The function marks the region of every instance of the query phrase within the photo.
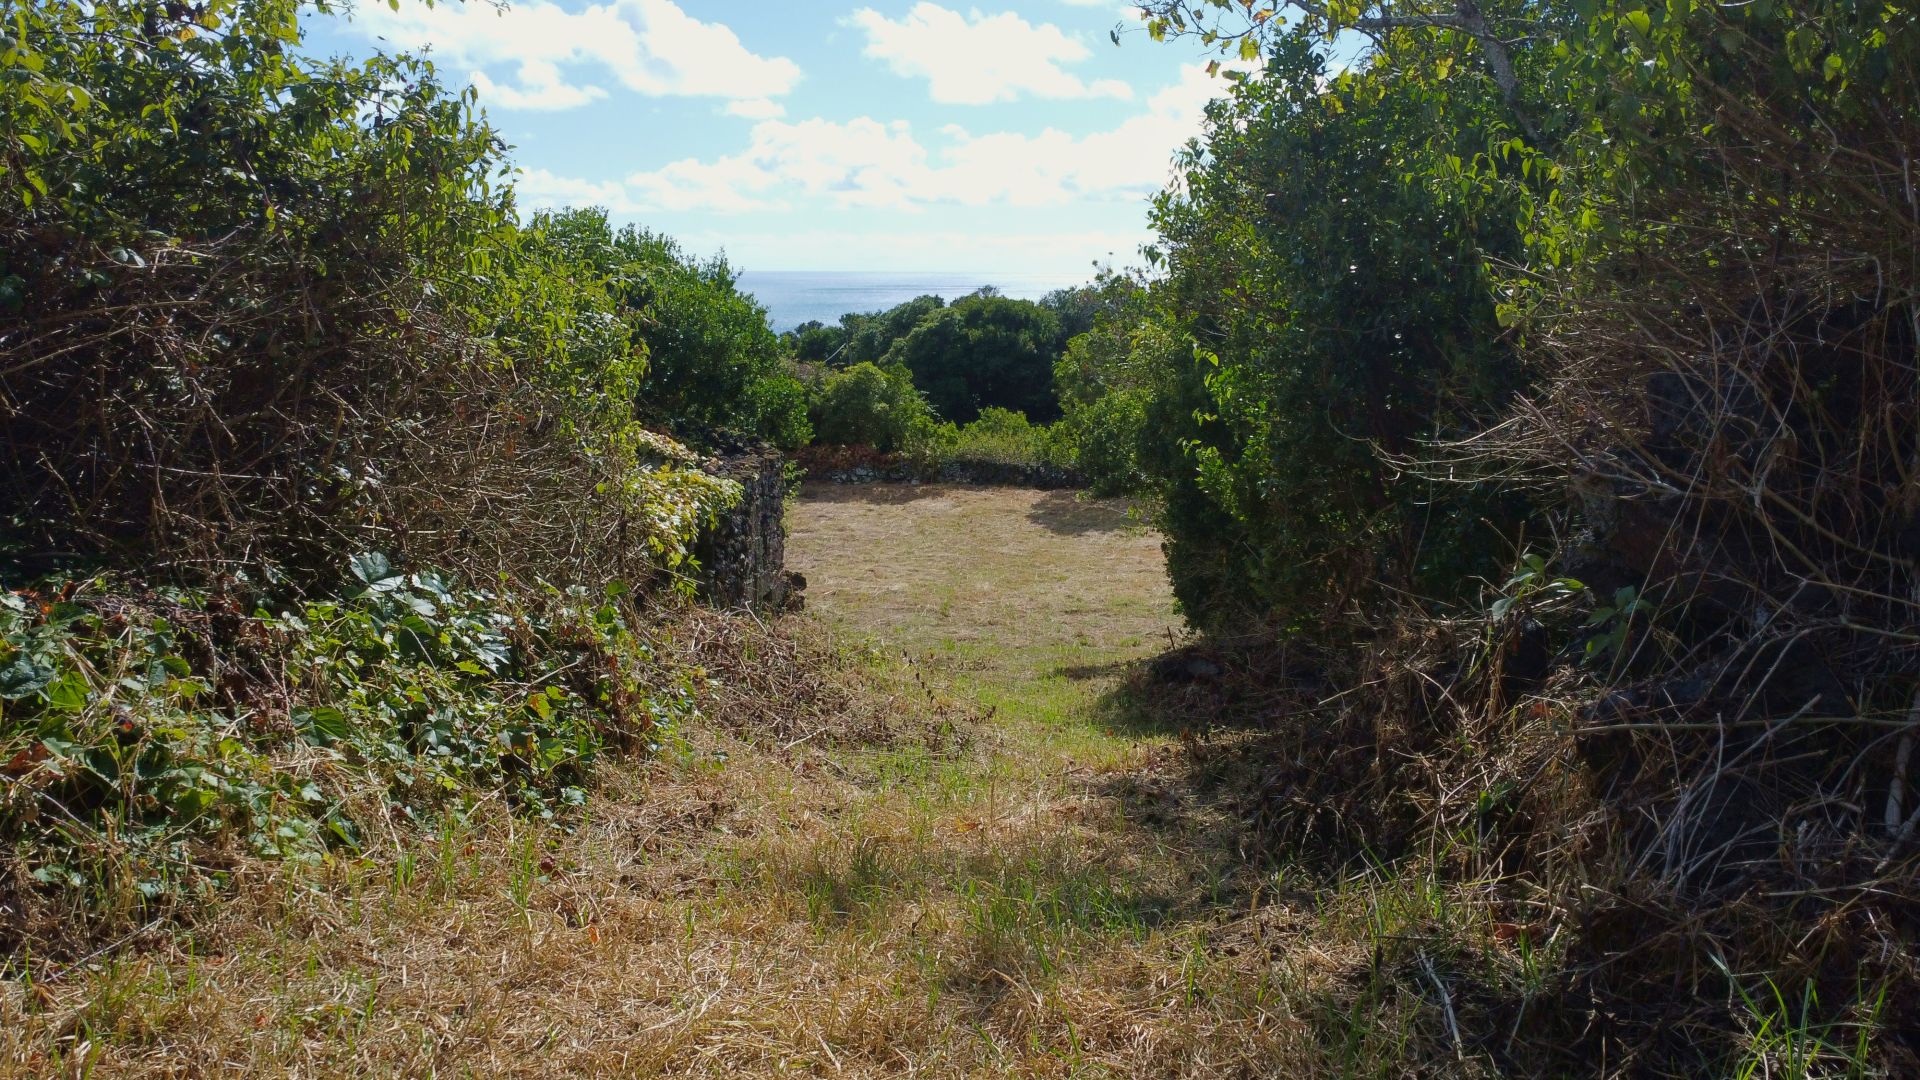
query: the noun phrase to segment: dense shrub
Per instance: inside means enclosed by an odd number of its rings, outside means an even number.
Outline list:
[[[548,815],[581,801],[589,763],[608,749],[643,750],[693,714],[691,673],[657,671],[622,590],[515,597],[471,589],[433,571],[401,572],[376,553],[354,557],[343,593],[296,602],[190,590],[150,590],[119,578],[45,580],[0,596],[0,759],[8,762],[0,806],[0,836],[9,854],[0,872],[10,925],[42,901],[75,895],[106,920],[164,907],[218,881],[233,841],[255,855],[316,861],[329,850],[354,851],[396,816],[425,824],[474,788],[499,788],[528,812]]]
[[[1035,303],[976,293],[930,313],[891,346],[885,358],[887,365],[905,367],[940,417],[958,424],[972,421],[984,408],[995,407],[1020,412],[1041,420],[1053,420],[1059,412],[1051,383],[1058,324],[1052,314]]]
[[[925,432],[911,447],[916,455],[930,464],[948,462],[1050,467],[1065,470],[1074,466],[1074,448],[1068,430],[1060,425],[1038,425],[1031,423],[1023,413],[988,406],[973,422],[963,425],[941,424]]]
[[[1334,7],[1155,0],[1151,33],[1192,33],[1269,62],[1210,112],[1208,128],[1155,213],[1166,274],[1133,324],[1166,326],[1192,347],[1146,384],[1144,470],[1162,495],[1172,574],[1191,617],[1215,629],[1277,631],[1261,664],[1306,704],[1276,709],[1262,687],[1266,791],[1257,815],[1281,857],[1390,868],[1420,862],[1486,893],[1489,917],[1535,910],[1562,954],[1523,996],[1459,973],[1451,1002],[1482,1001],[1477,1017],[1449,1007],[1447,1061],[1475,1055],[1513,1074],[1578,1074],[1630,1052],[1635,1075],[1904,1074],[1918,1061],[1909,926],[1920,895],[1911,752],[1920,735],[1920,642],[1915,641],[1915,468],[1914,204],[1906,165],[1920,134],[1920,29],[1907,9],[1877,2],[1711,5],[1414,3]],[[1350,27],[1380,47],[1339,75],[1316,73],[1310,43]],[[1133,351],[1097,341],[1084,353],[1098,384]]]
[[[1183,447],[1168,442],[1149,417],[1149,408],[1164,412],[1178,398],[1173,378],[1194,346],[1189,339],[1152,310],[1147,290],[1125,279],[1109,278],[1100,287],[1107,300],[1100,305],[1088,330],[1073,338],[1055,365],[1055,385],[1065,411],[1064,426],[1073,445],[1078,469],[1099,494],[1157,494],[1155,474],[1168,475],[1186,468]]]
[[[1388,74],[1328,86],[1324,63],[1296,39],[1279,45],[1262,78],[1242,82],[1212,107],[1205,137],[1185,156],[1183,182],[1156,201],[1154,215],[1164,273],[1147,303],[1130,305],[1138,330],[1099,331],[1082,338],[1062,366],[1083,403],[1109,385],[1129,388],[1134,402],[1082,415],[1118,420],[1135,411],[1150,443],[1106,471],[1140,471],[1162,495],[1171,574],[1188,615],[1201,625],[1273,621],[1306,633],[1342,633],[1336,622],[1382,589],[1456,601],[1474,593],[1476,577],[1498,573],[1516,509],[1471,488],[1439,488],[1392,465],[1426,442],[1465,432],[1500,406],[1520,382],[1518,364],[1497,323],[1487,265],[1518,244],[1509,218],[1473,214],[1461,199],[1406,178],[1446,137],[1469,143],[1479,135],[1478,103],[1457,104],[1437,137],[1429,104],[1392,91]],[[1122,451],[1108,426],[1104,452]]]
[[[661,725],[687,713],[685,687],[632,631],[636,598],[664,585],[739,485],[709,476],[694,453],[654,428],[738,428],[804,441],[804,395],[723,264],[690,264],[668,242],[580,213],[516,220],[495,135],[420,62],[380,57],[358,66],[307,59],[291,0],[131,6],[56,1],[7,7],[0,70],[0,392],[0,937],[11,937],[25,913],[78,903],[140,914],[217,879],[236,851],[308,858],[493,789],[534,813],[577,801],[586,761],[607,748],[645,749]]]
[[[722,258],[701,262],[686,255],[674,240],[633,227],[612,228],[604,211],[576,209],[535,215],[530,229],[561,246],[569,259],[599,275],[622,324],[629,328],[633,353],[646,359],[643,371],[631,388],[635,413],[648,421],[699,441],[718,431],[746,434],[789,449],[804,444],[809,436],[802,387],[785,366],[785,349],[768,325],[764,308],[736,288],[736,274]]]
[[[866,445],[882,451],[897,451],[933,422],[925,401],[903,373],[891,373],[871,363],[863,363],[826,376],[820,385],[811,409],[811,423],[816,438],[823,443],[842,445]]]
[[[641,311],[641,337],[648,349],[649,369],[641,390],[642,413],[670,426],[694,430],[701,425],[750,433],[789,448],[805,443],[807,434],[803,399],[795,393],[794,379],[783,370],[784,349],[768,325],[764,308],[736,288],[736,272],[719,256],[701,263],[686,257],[672,239],[629,227],[616,234],[615,247],[626,262],[617,272],[619,297]]]
[[[726,493],[692,471],[648,471],[674,452],[634,423],[646,367],[603,280],[551,232],[514,226],[509,194],[491,183],[500,166],[498,139],[474,117],[471,97],[446,92],[424,64],[379,57],[358,67],[303,58],[295,2],[264,0],[177,10],[57,1],[14,9],[0,99],[10,197],[0,207],[0,547],[35,560],[116,557],[201,576],[268,561],[298,575],[333,575],[348,552],[378,545],[465,559],[477,551],[560,578],[596,570],[639,579],[655,551],[683,554],[691,529]]]

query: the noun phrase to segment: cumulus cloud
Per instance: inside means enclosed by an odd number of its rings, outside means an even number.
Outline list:
[[[556,65],[543,61],[530,61],[519,66],[515,83],[499,84],[480,69],[470,73],[470,81],[487,103],[507,108],[541,111],[562,110],[577,107],[606,96],[606,91],[598,86],[577,86],[567,83],[561,76]]]
[[[1129,98],[1133,92],[1126,82],[1113,79],[1086,81],[1061,66],[1086,60],[1092,54],[1085,43],[1050,24],[1031,24],[1013,11],[989,16],[976,11],[966,15],[923,0],[897,21],[871,8],[858,9],[847,21],[866,35],[865,55],[884,61],[895,74],[926,79],[931,98],[939,103],[972,105],[1015,100],[1023,96],[1053,99],[1102,97]]]
[[[542,167],[520,171],[514,185],[518,204],[524,208],[532,209],[574,206],[600,206],[615,214],[631,215],[645,209],[631,200],[624,184],[617,181],[597,182],[555,174]]]
[[[729,102],[724,109],[725,114],[754,120],[761,120],[777,118],[785,115],[785,108],[778,102],[765,98],[742,99]]]
[[[692,251],[754,252],[753,258],[766,263],[819,269],[925,271],[931,257],[937,257],[943,270],[1004,270],[1011,268],[1038,274],[1088,275],[1094,258],[1104,256],[1107,261],[1122,261],[1154,237],[1145,227],[1126,230],[1102,229],[1001,232],[992,231],[865,229],[691,232],[678,237]]]
[[[1080,135],[1049,129],[1033,135],[1007,132],[975,134],[956,124],[928,133],[931,146],[905,121],[884,122],[866,117],[840,122],[817,118],[801,121],[768,120],[753,124],[746,149],[709,160],[688,158],[630,176],[618,184],[581,186],[582,197],[554,201],[598,201],[612,209],[635,212],[696,210],[729,213],[785,208],[798,204],[909,209],[941,204],[1040,207],[1091,199],[1128,200],[1159,189],[1170,179],[1172,154],[1199,130],[1205,104],[1223,85],[1197,66],[1184,71],[1179,81],[1152,95],[1141,111],[1113,128]],[[553,191],[558,178],[545,177],[541,191]]]
[[[409,0],[396,11],[376,2],[359,8],[351,25],[360,33],[410,49],[430,49],[440,62],[472,68],[485,102],[505,108],[554,109],[575,107],[606,95],[602,87],[568,81],[565,72],[575,70],[611,80],[635,92],[655,96],[709,96],[735,100],[768,100],[788,93],[802,73],[790,59],[762,57],[747,49],[729,27],[692,18],[672,0],[611,0],[571,12],[548,0],[534,0],[502,8],[479,2],[427,4]],[[509,82],[499,73],[509,66],[514,72]]]

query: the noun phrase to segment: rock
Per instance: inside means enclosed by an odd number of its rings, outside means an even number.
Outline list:
[[[717,607],[777,610],[796,605],[806,582],[800,575],[787,572],[784,565],[784,507],[788,487],[785,455],[769,448],[759,448],[725,456],[709,471],[741,484],[744,496],[696,544],[695,554],[701,564],[699,586],[702,597]]]

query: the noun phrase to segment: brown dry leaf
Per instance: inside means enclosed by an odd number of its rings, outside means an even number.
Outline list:
[[[26,774],[50,755],[43,743],[35,743],[34,745],[15,754],[0,771],[9,776],[20,776]]]

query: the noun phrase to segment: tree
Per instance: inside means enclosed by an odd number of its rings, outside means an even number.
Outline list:
[[[846,335],[846,347],[834,361],[837,366],[848,367],[861,363],[880,363],[899,340],[903,339],[930,316],[946,307],[945,299],[932,295],[923,295],[878,314],[844,316],[842,322]]]
[[[1158,41],[1172,35],[1193,36],[1243,60],[1254,60],[1281,34],[1329,43],[1345,31],[1359,33],[1379,49],[1392,39],[1402,52],[1415,51],[1429,61],[1441,56],[1458,59],[1466,43],[1503,100],[1513,121],[1533,139],[1540,137],[1533,106],[1523,100],[1526,82],[1516,65],[1514,43],[1551,43],[1551,34],[1543,33],[1549,8],[1536,3],[1469,0],[1361,0],[1357,3],[1339,4],[1314,0],[1144,0],[1139,6],[1146,17],[1147,32]],[[1411,69],[1424,65],[1403,55],[1400,64]],[[1438,32],[1409,35],[1401,31]]]
[[[814,364],[825,363],[835,359],[845,345],[849,335],[844,326],[830,326],[818,320],[811,320],[782,335],[782,340],[798,362]]]
[[[1205,136],[1183,157],[1183,180],[1155,202],[1156,252],[1166,272],[1152,299],[1167,327],[1185,339],[1184,349],[1151,348],[1156,375],[1143,409],[1141,466],[1164,494],[1170,572],[1188,613],[1204,624],[1251,618],[1323,632],[1359,589],[1387,587],[1436,597],[1459,589],[1502,544],[1481,522],[1502,519],[1482,502],[1441,498],[1388,463],[1491,412],[1517,384],[1517,364],[1497,322],[1485,258],[1516,248],[1510,216],[1472,215],[1458,197],[1405,179],[1451,149],[1436,141],[1434,117],[1419,95],[1395,92],[1391,72],[1373,72],[1328,84],[1324,61],[1303,37],[1279,40],[1264,77],[1234,84],[1228,97],[1211,105]],[[1471,111],[1442,115],[1442,132],[1472,131]],[[1138,342],[1103,346],[1131,358]]]
[[[1060,414],[1052,386],[1052,367],[1059,323],[1054,315],[1035,303],[994,296],[973,295],[932,313],[894,344],[886,356],[887,363],[903,365],[941,418],[965,424],[989,406],[1023,412],[1036,421],[1052,420]]]
[[[703,261],[687,256],[673,239],[630,226],[614,231],[602,209],[575,209],[536,215],[533,226],[575,258],[596,268],[604,277],[632,330],[634,345],[647,356],[646,373],[636,391],[639,415],[697,440],[713,432],[729,431],[762,438],[790,448],[807,441],[803,389],[786,368],[780,339],[770,330],[763,307],[736,287],[736,274],[722,257]]]

